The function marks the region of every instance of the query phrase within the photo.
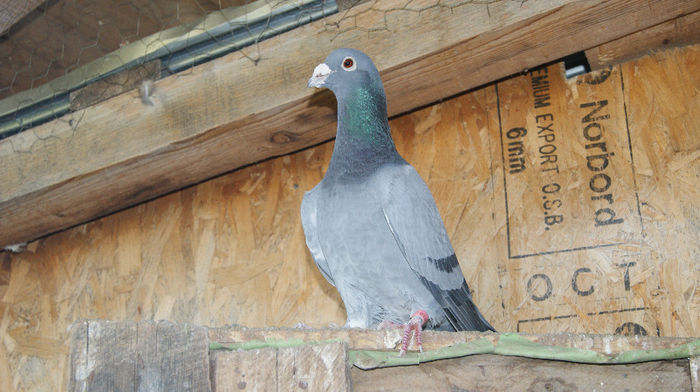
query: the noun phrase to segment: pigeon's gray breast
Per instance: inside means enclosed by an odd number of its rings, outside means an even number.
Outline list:
[[[324,267],[340,292],[348,314],[348,326],[359,327],[373,327],[384,319],[403,323],[406,316],[419,309],[426,310],[437,321],[442,310],[428,290],[407,263],[397,242],[386,220],[382,204],[382,176],[374,174],[362,180],[342,181],[335,179],[324,179],[318,187],[316,234],[319,246],[326,260],[330,261]]]

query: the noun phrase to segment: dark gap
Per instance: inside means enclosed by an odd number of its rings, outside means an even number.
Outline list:
[[[586,57],[585,52],[581,51],[567,56],[563,59],[565,68],[565,75],[567,79],[583,74],[590,72],[591,68],[589,63]]]

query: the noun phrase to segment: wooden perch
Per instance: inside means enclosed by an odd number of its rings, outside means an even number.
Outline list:
[[[590,390],[601,388],[607,390],[659,390],[690,391],[698,370],[688,363],[700,348],[698,339],[576,334],[528,335],[466,332],[454,333],[426,331],[424,335],[424,353],[410,352],[403,358],[398,356],[396,345],[400,340],[400,330],[323,329],[319,330],[223,328],[209,329],[197,326],[148,321],[140,322],[81,321],[73,325],[71,342],[70,391],[134,390],[205,391],[274,390],[348,391],[417,389],[426,390]],[[362,356],[384,358],[380,368],[368,371],[360,369]],[[487,355],[472,355],[458,350],[468,345],[496,349]],[[434,353],[442,353],[444,360],[423,362],[418,366],[401,366],[401,362],[418,364],[418,360]]]
[[[99,217],[268,157],[282,155],[334,137],[334,104],[328,92],[317,93],[304,87],[312,69],[338,46],[360,47],[372,57],[380,69],[387,92],[390,115],[395,115],[489,82],[613,40],[699,10],[700,1],[665,0],[569,1],[542,0],[535,2],[507,1],[465,3],[382,0],[367,2],[234,53],[156,82],[148,100],[142,99],[137,89],[0,141],[0,247],[29,240]]]

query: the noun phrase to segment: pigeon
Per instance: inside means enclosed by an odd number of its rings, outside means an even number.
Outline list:
[[[379,73],[370,58],[361,51],[342,47],[333,51],[313,72],[307,87],[329,88],[337,99],[337,133],[330,163],[324,178],[304,195],[301,207],[301,218],[307,246],[322,275],[338,290],[347,312],[346,328],[402,327],[403,331],[400,356],[404,354],[413,334],[418,348],[422,351],[421,331],[425,328],[452,331],[495,331],[475,306],[431,192],[414,168],[399,155],[392,139],[388,122],[385,93]]]

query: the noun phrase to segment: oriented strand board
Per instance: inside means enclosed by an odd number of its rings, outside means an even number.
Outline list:
[[[431,187],[478,307],[499,331],[534,332],[642,333],[665,336],[700,336],[700,285],[700,260],[697,205],[700,164],[700,98],[699,46],[661,53],[596,74],[565,81],[557,64],[547,68],[550,106],[534,107],[532,77],[542,70],[524,74],[393,119],[390,123],[399,151],[412,163]],[[345,323],[345,315],[338,293],[321,276],[306,250],[298,212],[303,193],[320,181],[330,158],[333,143],[325,143],[298,153],[268,160],[29,244],[24,254],[0,253],[0,376],[2,390],[56,391],[68,386],[68,326],[80,317],[123,320],[162,319],[213,326],[240,324],[252,327],[292,326],[301,321],[314,327]],[[540,149],[547,139],[538,137],[537,115],[552,114],[560,173],[544,172]],[[604,142],[610,156],[607,167],[598,171],[587,168],[592,149],[585,145]],[[591,179],[600,172],[609,176],[613,203],[590,187]],[[587,141],[583,129],[594,121],[604,129],[600,140]],[[521,155],[513,137],[517,127],[526,128]],[[549,212],[564,216],[563,222],[546,225]],[[595,227],[596,220],[623,218],[623,222]],[[608,180],[597,176],[594,189],[603,189]],[[556,181],[558,192],[548,193],[541,188]],[[561,206],[544,203],[558,193]],[[606,99],[607,105],[585,106]],[[599,106],[589,122],[582,120]],[[516,171],[522,156],[525,170]],[[597,210],[611,208],[613,216]],[[593,125],[587,135],[596,138]]]
[[[517,331],[566,330],[585,330],[598,333],[636,331],[649,334],[690,336],[698,334],[700,305],[697,290],[700,277],[700,250],[697,212],[700,134],[697,119],[700,115],[699,79],[696,73],[682,71],[700,66],[700,52],[696,45],[683,56],[673,52],[607,69],[569,81],[564,80],[557,65],[533,71],[522,77],[498,83],[500,141],[503,147],[503,188],[505,211],[507,257],[500,258],[501,284],[510,286],[512,291],[505,306],[512,318],[508,325]]]

